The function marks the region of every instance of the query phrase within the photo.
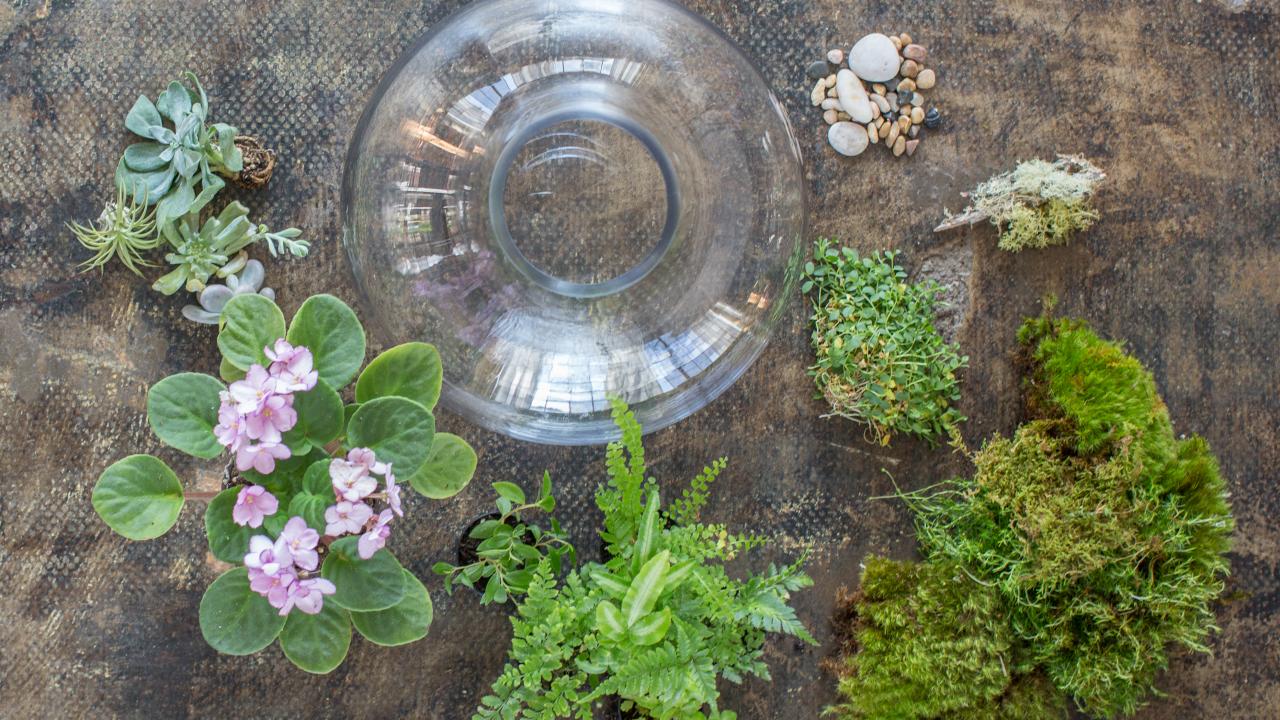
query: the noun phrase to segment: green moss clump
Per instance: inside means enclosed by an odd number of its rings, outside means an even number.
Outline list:
[[[870,439],[887,446],[896,433],[914,434],[933,444],[952,434],[964,418],[953,405],[959,400],[959,385],[955,373],[968,362],[955,345],[946,343],[933,325],[939,287],[933,282],[911,284],[893,252],[861,257],[852,248],[837,248],[824,238],[816,243],[814,261],[807,264],[803,292],[810,293],[813,304],[812,341],[817,361],[810,370],[820,396],[830,404],[831,414],[865,424]]]
[[[848,718],[890,718],[909,720],[936,718],[1034,718],[1061,717],[1064,705],[1061,694],[1041,678],[1027,677],[1015,637],[1007,621],[999,592],[973,581],[956,562],[914,563],[871,557],[866,562],[859,595],[847,603],[850,625],[847,631],[857,649],[840,668],[840,691],[844,702],[829,712]]]
[[[1154,690],[1156,675],[1167,666],[1169,645],[1206,652],[1205,637],[1216,629],[1211,605],[1222,593],[1233,524],[1225,483],[1207,443],[1200,437],[1178,439],[1150,372],[1115,343],[1102,340],[1081,322],[1043,318],[1029,320],[1018,333],[1031,369],[1025,385],[1031,418],[1009,438],[995,437],[972,456],[977,470],[972,478],[950,482],[942,491],[909,495],[927,565],[957,565],[998,598],[1012,647],[1019,648],[1026,675],[1040,673],[1091,716],[1131,715]],[[916,668],[891,657],[878,671],[908,685]],[[916,630],[920,642],[928,642],[942,630]],[[986,642],[1006,643],[1005,636],[994,630]],[[912,717],[944,717],[941,711]],[[941,654],[939,646],[917,652]]]

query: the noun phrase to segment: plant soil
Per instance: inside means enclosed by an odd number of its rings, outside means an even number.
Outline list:
[[[276,152],[266,147],[256,137],[245,135],[238,135],[235,139],[235,145],[242,152],[243,164],[241,172],[236,175],[234,179],[237,184],[243,187],[254,189],[262,187],[271,179],[276,163]]]

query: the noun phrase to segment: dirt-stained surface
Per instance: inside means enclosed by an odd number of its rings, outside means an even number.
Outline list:
[[[1154,372],[1179,430],[1207,436],[1231,481],[1239,531],[1213,656],[1177,656],[1145,718],[1276,718],[1280,713],[1280,403],[1280,61],[1280,7],[1262,2],[1169,0],[1135,3],[1018,0],[898,3],[821,0],[697,0],[690,2],[754,56],[787,105],[806,153],[813,235],[840,236],[861,249],[898,248],[909,271],[934,272],[968,304],[951,318],[971,365],[963,380],[968,442],[1014,428],[1020,411],[1011,354],[1017,324],[1049,292],[1108,336],[1123,339]],[[557,480],[566,519],[585,548],[597,516],[589,494],[601,477],[601,450],[539,447],[494,436],[446,415],[440,426],[468,437],[481,453],[479,478],[463,495],[442,504],[415,498],[395,541],[399,557],[429,584],[437,616],[428,640],[388,650],[356,639],[345,664],[327,677],[308,676],[289,665],[275,647],[252,657],[220,657],[201,640],[195,608],[216,570],[206,558],[200,512],[187,510],[173,534],[144,544],[113,536],[91,511],[88,492],[103,466],[130,452],[157,452],[193,486],[216,486],[221,470],[161,448],[144,422],[145,389],[168,372],[217,370],[213,330],[181,319],[183,299],[159,297],[121,267],[80,276],[74,266],[86,257],[62,223],[95,218],[127,138],[121,121],[140,91],[152,96],[183,69],[196,70],[209,90],[215,118],[235,123],[281,153],[274,178],[264,192],[234,191],[263,223],[301,226],[317,243],[306,261],[268,261],[268,279],[289,314],[310,293],[327,291],[355,300],[346,257],[337,242],[339,181],[347,140],[373,85],[401,50],[460,3],[455,0],[375,3],[247,2],[174,3],[17,1],[0,5],[0,426],[8,461],[0,493],[0,717],[464,717],[501,666],[508,630],[505,607],[480,609],[471,593],[446,597],[428,567],[453,552],[457,532],[487,504],[486,484],[505,478],[531,483],[547,467]],[[813,543],[815,586],[798,598],[801,615],[825,642],[837,587],[856,583],[860,560],[871,551],[907,558],[915,549],[909,515],[899,503],[871,499],[899,485],[916,488],[966,469],[949,452],[906,441],[879,450],[843,421],[823,420],[804,371],[810,360],[803,304],[795,301],[773,344],[737,385],[704,411],[648,440],[653,472],[673,488],[715,456],[732,456],[708,516],[775,535],[769,556],[784,559]],[[909,32],[928,47],[946,123],[911,160],[896,160],[877,148],[853,160],[837,158],[825,145],[821,115],[808,105],[804,66],[828,48],[877,30]],[[1022,158],[1081,152],[1109,171],[1098,225],[1069,247],[1012,255],[997,251],[990,227],[932,235],[943,207],[961,208],[960,191]],[[833,650],[774,640],[768,648],[775,681],[724,687],[726,702],[746,720],[816,718],[834,690],[818,663]]]

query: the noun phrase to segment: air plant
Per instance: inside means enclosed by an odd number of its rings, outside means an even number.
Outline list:
[[[270,287],[263,287],[265,279],[265,271],[263,265],[257,260],[247,259],[247,255],[243,251],[216,272],[217,277],[225,278],[225,282],[208,284],[196,294],[198,305],[186,305],[182,310],[183,316],[196,323],[216,325],[225,306],[234,296],[244,294],[259,294],[270,300],[275,300],[275,293]]]
[[[139,201],[127,195],[123,189],[118,189],[115,201],[107,203],[96,222],[87,226],[68,222],[68,226],[81,245],[95,253],[91,258],[81,263],[80,267],[86,272],[95,268],[100,269],[115,256],[131,271],[141,277],[139,266],[153,266],[142,257],[142,253],[158,246],[162,240],[156,233],[155,216],[144,201]]]
[[[173,81],[154,103],[145,96],[140,95],[124,121],[128,129],[146,140],[129,145],[118,164],[115,179],[119,188],[133,195],[136,202],[156,206],[156,225],[162,231],[191,213],[198,213],[226,184],[219,174],[234,177],[241,171],[243,158],[235,143],[237,128],[223,123],[205,124],[208,116],[208,99],[195,74],[188,72],[184,75],[195,88],[190,89],[180,81]]]

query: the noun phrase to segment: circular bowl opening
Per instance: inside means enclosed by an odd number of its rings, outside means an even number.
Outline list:
[[[483,426],[524,440],[564,444],[604,443],[617,435],[609,416],[611,396],[627,401],[648,432],[673,423],[704,406],[736,380],[761,352],[798,278],[805,219],[800,153],[784,111],[752,64],[713,26],[668,0],[481,0],[441,23],[393,65],[369,104],[350,147],[342,191],[344,240],[371,327],[388,344],[420,339],[437,345],[445,366],[444,405]]]

